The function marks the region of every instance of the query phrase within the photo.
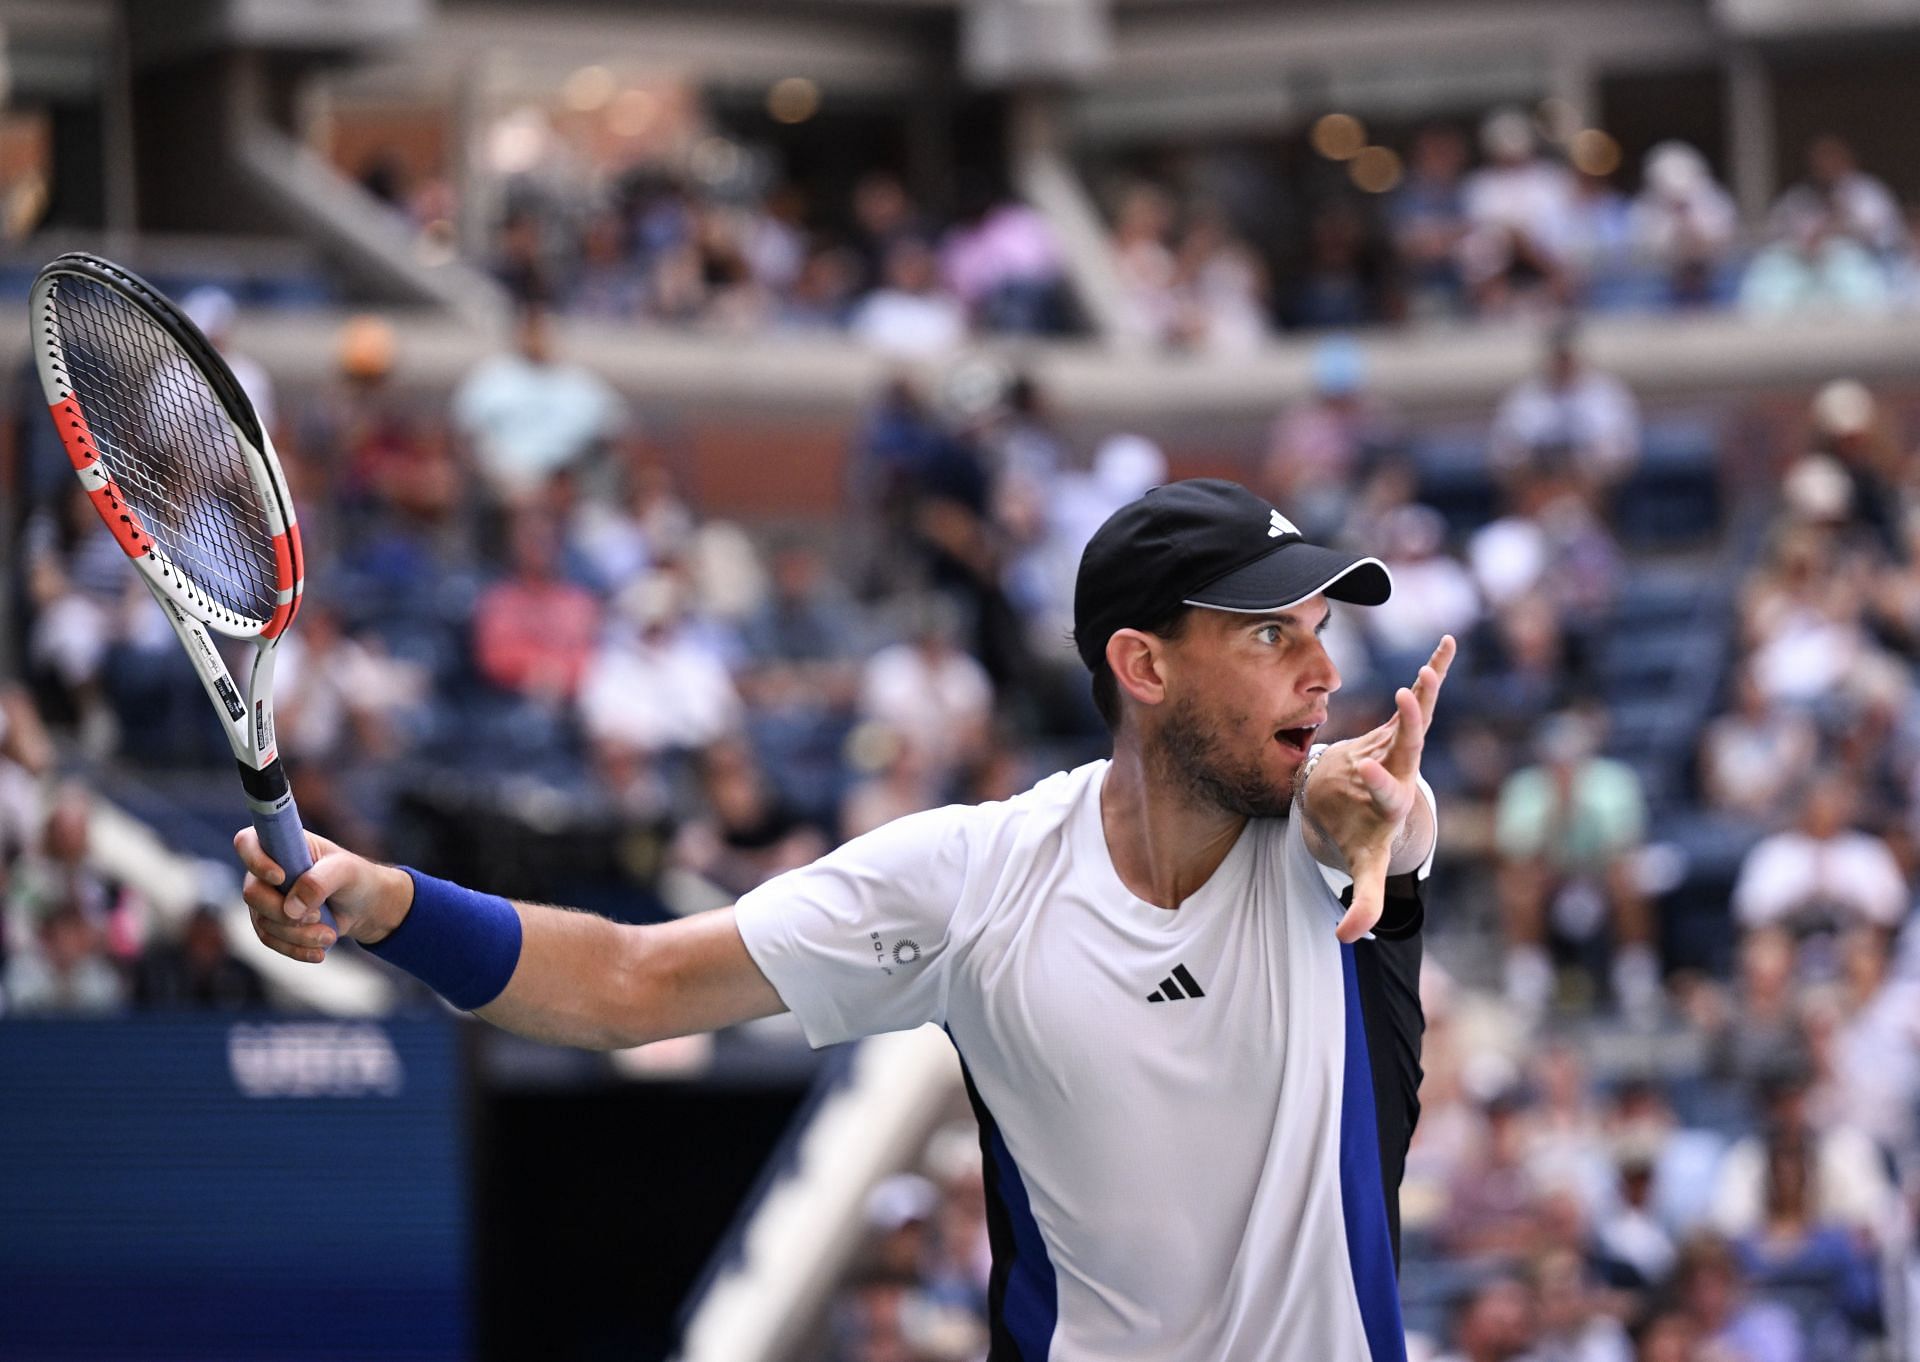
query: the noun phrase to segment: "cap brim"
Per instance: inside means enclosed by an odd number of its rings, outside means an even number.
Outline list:
[[[1382,604],[1391,596],[1392,576],[1382,561],[1295,540],[1197,590],[1182,603],[1239,613],[1260,613],[1288,609],[1318,594],[1347,603],[1370,606]]]

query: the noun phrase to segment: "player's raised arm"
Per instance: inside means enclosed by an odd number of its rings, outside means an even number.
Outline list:
[[[309,833],[315,863],[286,896],[274,887],[282,876],[249,827],[236,835],[235,846],[248,873],[243,891],[256,934],[266,946],[292,959],[317,963],[337,938],[318,917],[317,904],[328,901],[341,933],[425,981],[454,1004],[510,1031],[549,1043],[610,1050],[727,1026],[785,1010],[780,998],[748,953],[729,908],[662,925],[633,926],[562,908],[511,902],[361,857]]]

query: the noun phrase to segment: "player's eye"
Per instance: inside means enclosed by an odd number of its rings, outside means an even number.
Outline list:
[[[1269,624],[1260,627],[1256,632],[1256,639],[1264,644],[1273,644],[1279,642],[1282,633],[1281,626],[1274,624]]]

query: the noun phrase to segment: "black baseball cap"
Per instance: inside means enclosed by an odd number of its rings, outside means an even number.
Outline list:
[[[1082,554],[1075,590],[1074,631],[1076,647],[1088,667],[1097,673],[1104,664],[1106,644],[1115,631],[1160,619],[1182,604],[1248,614],[1283,610],[1319,594],[1352,604],[1377,605],[1387,601],[1393,583],[1380,560],[1308,543],[1279,510],[1237,483],[1203,477],[1158,486],[1114,513],[1095,533]]]

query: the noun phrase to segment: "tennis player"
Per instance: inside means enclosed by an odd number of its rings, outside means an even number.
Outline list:
[[[1398,1184],[1417,1109],[1421,884],[1433,855],[1436,818],[1418,762],[1454,645],[1445,638],[1379,729],[1324,748],[1313,741],[1341,680],[1320,639],[1333,603],[1380,604],[1392,587],[1382,563],[1309,544],[1276,509],[1232,482],[1195,479],[1158,488],[1114,514],[1085,549],[1075,594],[1077,644],[1114,737],[1113,758],[1057,774],[1007,802],[911,814],[753,891],[732,907],[652,927],[483,895],[408,869],[376,864],[314,837],[315,864],[288,897],[250,829],[236,837],[257,935],[280,954],[317,962],[334,940],[316,913],[327,898],[343,932],[490,1022],[538,1040],[590,1047],[626,1047],[793,1010],[814,1046],[938,1022],[956,1043],[982,1128],[992,1247],[992,1362],[1400,1362],[1405,1356],[1395,1277]]]

